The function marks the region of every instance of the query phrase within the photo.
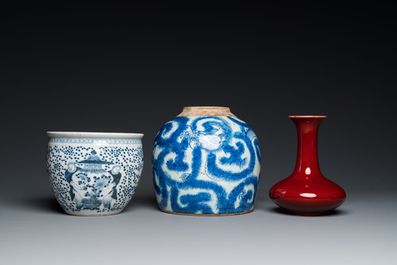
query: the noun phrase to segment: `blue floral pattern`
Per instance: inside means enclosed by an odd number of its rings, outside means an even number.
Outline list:
[[[94,145],[84,145],[81,141],[77,140],[64,141],[60,140],[65,138],[51,138],[49,144],[47,151],[47,170],[52,188],[57,199],[64,210],[68,213],[85,215],[114,213],[119,212],[128,204],[134,194],[140,178],[143,167],[143,152],[141,144],[133,144],[116,145],[100,144],[96,138],[93,142],[98,143]]]
[[[221,117],[176,117],[161,128],[155,139],[152,158],[154,183],[157,200],[161,210],[178,213],[195,214],[229,214],[245,212],[252,210],[254,206],[260,171],[260,152],[257,137],[248,125],[239,119],[234,117],[219,116]]]

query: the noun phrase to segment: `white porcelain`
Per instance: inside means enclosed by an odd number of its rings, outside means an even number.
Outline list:
[[[50,137],[47,152],[47,169],[52,189],[57,200],[66,213],[74,215],[91,216],[116,214],[122,211],[129,202],[134,194],[140,179],[143,167],[143,158],[142,141],[143,133],[114,133],[92,132],[58,132],[50,131],[46,133]]]
[[[185,107],[182,113],[164,125],[158,133],[155,139],[152,156],[154,183],[157,201],[160,209],[165,212],[177,214],[194,215],[233,215],[251,212],[254,207],[260,173],[260,153],[258,140],[252,129],[243,121],[233,115],[228,107],[199,106],[197,107]]]

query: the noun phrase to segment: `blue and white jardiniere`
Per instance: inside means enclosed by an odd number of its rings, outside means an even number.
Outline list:
[[[260,174],[260,152],[257,137],[250,127],[244,122],[233,115],[228,107],[185,107],[182,113],[162,127],[156,136],[152,155],[154,182],[157,201],[161,210],[169,213],[201,215],[228,215],[246,213],[253,210]]]
[[[47,132],[49,139],[47,154],[47,170],[52,188],[57,200],[66,213],[74,215],[92,216],[116,214],[122,211],[129,202],[134,194],[141,176],[143,165],[142,134],[132,133],[99,133],[77,132]]]

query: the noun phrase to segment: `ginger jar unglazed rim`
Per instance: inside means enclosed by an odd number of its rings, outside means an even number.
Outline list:
[[[139,139],[143,138],[144,134],[142,133],[130,133],[108,132],[85,132],[63,131],[47,131],[47,133],[48,137],[55,138],[96,138],[117,139]]]
[[[204,117],[213,116],[218,116],[237,117],[231,112],[229,107],[219,106],[186,106],[188,107],[184,107],[182,112],[177,116],[179,117],[200,116]]]

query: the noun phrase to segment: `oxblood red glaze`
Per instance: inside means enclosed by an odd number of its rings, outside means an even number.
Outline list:
[[[274,185],[270,190],[269,195],[272,201],[292,214],[303,215],[322,215],[340,206],[344,201],[346,197],[345,191],[335,183],[329,180],[322,175],[319,167],[317,149],[317,136],[320,123],[327,117],[325,116],[288,116],[296,125],[298,136],[298,151],[296,165],[295,169],[292,175]]]

